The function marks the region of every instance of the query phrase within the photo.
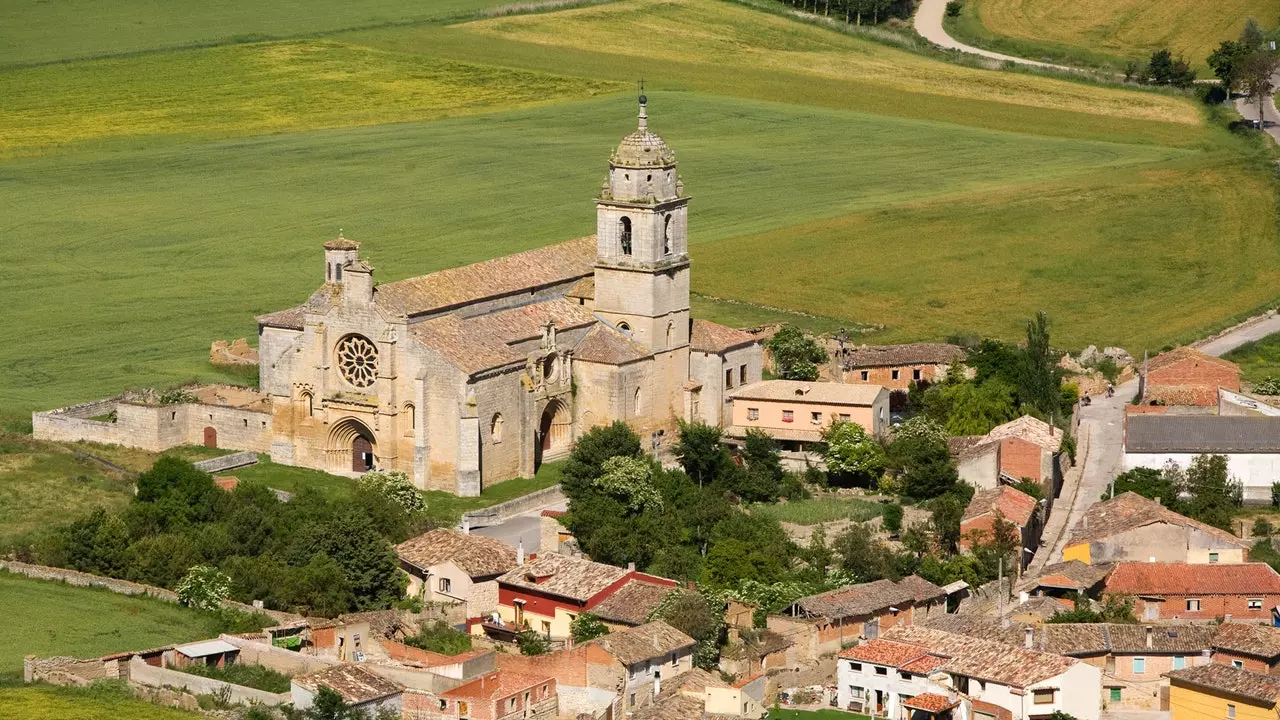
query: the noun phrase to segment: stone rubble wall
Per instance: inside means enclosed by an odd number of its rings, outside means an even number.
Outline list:
[[[198,695],[219,693],[229,691],[230,702],[241,703],[260,703],[270,705],[278,705],[292,701],[290,692],[272,693],[211,678],[190,674],[175,670],[149,665],[137,657],[130,661],[130,678],[133,683],[162,688],[179,688]]]

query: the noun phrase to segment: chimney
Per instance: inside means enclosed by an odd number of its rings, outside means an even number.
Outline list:
[[[470,519],[464,516],[462,522],[462,529],[463,534],[468,535],[470,534]]]
[[[661,670],[655,670],[654,676],[654,680],[653,693],[655,702],[661,691]]]
[[[1157,496],[1153,498],[1155,503],[1158,505],[1162,505],[1161,498],[1162,497]]]
[[[517,548],[517,565],[521,565],[525,564],[525,554],[522,539],[518,539]]]
[[[1024,629],[1024,644],[1025,648],[1030,649],[1034,647],[1034,630],[1031,626]]]
[[[627,566],[627,570],[631,572],[633,572],[636,570],[636,566],[634,562],[628,562]]]
[[[1149,649],[1153,648],[1153,627],[1149,625],[1145,627],[1145,639],[1146,647]]]

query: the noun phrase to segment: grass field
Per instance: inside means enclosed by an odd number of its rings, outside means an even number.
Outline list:
[[[121,34],[111,28],[149,10],[140,0],[124,0],[118,7],[94,6],[59,26],[77,42],[38,42],[65,9],[23,3],[20,22],[0,30],[0,62],[66,61],[0,69],[11,111],[0,119],[0,178],[7,202],[0,228],[12,248],[9,282],[0,283],[0,331],[23,340],[0,346],[0,417],[114,393],[125,387],[224,378],[204,362],[210,340],[254,335],[253,314],[295,305],[318,284],[319,244],[344,228],[388,281],[578,236],[595,226],[592,202],[610,149],[635,121],[629,86],[639,76],[649,77],[652,123],[675,147],[691,195],[694,306],[706,316],[739,325],[786,318],[823,330],[883,324],[868,340],[932,339],[958,329],[1014,336],[1033,309],[1050,309],[1062,343],[1157,347],[1274,300],[1275,200],[1258,148],[1210,125],[1189,98],[960,66],[728,1],[638,0],[445,25],[485,4],[469,0],[420,5],[384,0],[357,9],[322,6],[289,23],[289,0],[256,10],[242,0],[190,10],[192,19]],[[128,54],[255,33],[294,39]],[[40,48],[41,57],[15,57],[16,48]]]
[[[854,498],[822,497],[778,504],[763,504],[752,507],[752,513],[757,514],[783,522],[809,526],[840,520],[853,520],[857,522],[864,522],[882,514],[884,506],[880,503]]]
[[[5,617],[9,628],[5,642],[0,644],[0,676],[21,676],[23,655],[93,657],[124,650],[148,648],[216,636],[220,629],[211,616],[153,598],[121,595],[103,589],[75,587],[61,583],[31,579],[0,571],[0,617]]]
[[[1220,0],[1210,5],[1194,0],[1085,0],[966,0],[961,17],[948,21],[948,29],[955,38],[984,47],[1024,57],[1045,58],[1070,64],[1101,65],[1122,68],[1128,60],[1145,61],[1152,51],[1162,48],[1184,55],[1203,76],[1210,74],[1204,60],[1222,40],[1235,39],[1250,16],[1269,27],[1280,15],[1280,0]]]
[[[0,685],[0,720],[30,720],[34,718],[56,718],[60,720],[118,720],[125,717],[131,720],[192,720],[206,716],[202,714],[161,707],[133,697],[123,683],[102,683],[86,688],[48,686],[44,685],[24,686],[14,683]]]
[[[1256,383],[1268,377],[1280,378],[1280,334],[1276,334],[1242,345],[1222,357],[1238,364],[1242,371],[1243,378],[1249,382]]]
[[[0,433],[0,546],[30,532],[67,521],[95,507],[112,509],[124,506],[132,497],[132,480],[124,474],[111,471],[90,460],[76,457],[66,448],[53,444],[32,441],[29,436]]]

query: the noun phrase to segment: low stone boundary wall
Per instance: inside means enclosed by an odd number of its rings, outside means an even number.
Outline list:
[[[130,663],[130,678],[132,682],[153,687],[172,688],[180,688],[195,694],[212,694],[229,691],[229,701],[241,703],[261,703],[271,705],[278,705],[291,701],[291,694],[287,692],[277,694],[201,676],[194,675],[166,668],[152,666],[135,657]]]
[[[192,464],[199,470],[210,473],[219,472],[252,465],[258,463],[258,453],[251,451],[244,451],[200,461]]]
[[[463,515],[463,522],[471,527],[480,527],[497,524],[519,515],[565,501],[564,496],[558,484],[490,507],[468,512]]]
[[[179,602],[177,594],[167,589],[60,568],[36,565],[14,561],[0,560],[0,569],[35,579],[66,582],[68,584],[81,587],[101,587],[116,593],[128,595],[146,595],[174,603]],[[293,622],[304,619],[300,615],[284,612],[257,608],[231,600],[224,600],[222,606],[248,613],[261,613],[280,623]]]
[[[277,648],[264,642],[251,640],[233,635],[224,634],[218,638],[240,649],[238,662],[242,664],[258,664],[286,674],[297,676],[306,675],[339,664],[338,660],[316,655],[304,655],[294,651]]]

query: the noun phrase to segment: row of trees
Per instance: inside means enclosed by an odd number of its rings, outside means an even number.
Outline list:
[[[914,10],[914,0],[798,0],[790,0],[791,7],[797,8],[828,16],[842,17],[847,22],[859,25],[866,24],[877,24],[892,18],[904,19],[910,17]]]
[[[1172,460],[1161,469],[1135,468],[1120,474],[1114,481],[1114,493],[1134,492],[1145,497],[1158,500],[1173,511],[1230,532],[1232,520],[1243,504],[1243,487],[1240,481],[1229,476],[1226,456],[1221,455],[1199,455],[1185,469]],[[1108,489],[1101,497],[1105,500],[1112,496],[1112,490]]]
[[[1259,122],[1261,122],[1264,100],[1275,90],[1272,77],[1280,67],[1280,57],[1273,48],[1254,18],[1250,18],[1236,41],[1223,41],[1207,59],[1208,64],[1220,81],[1227,93],[1239,90],[1259,106]]]

